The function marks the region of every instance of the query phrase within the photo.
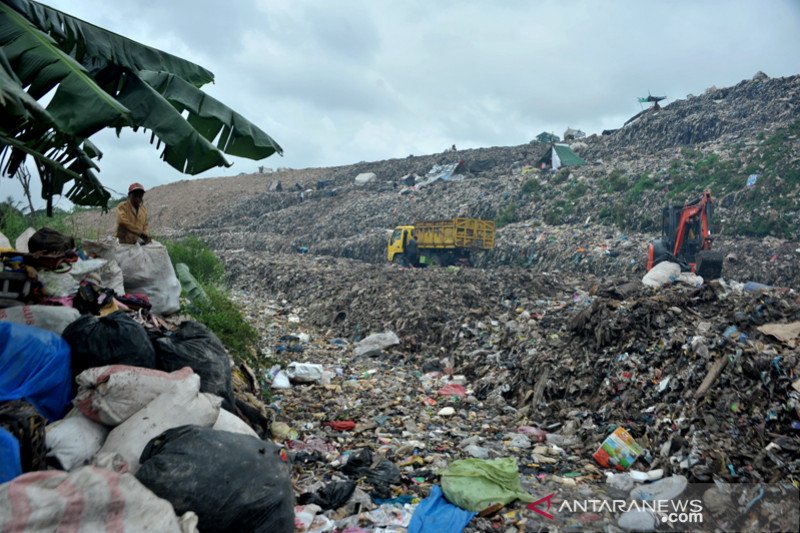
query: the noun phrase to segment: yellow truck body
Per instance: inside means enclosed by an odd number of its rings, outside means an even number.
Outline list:
[[[495,221],[469,218],[452,218],[454,219],[416,222],[413,226],[407,225],[397,226],[390,237],[387,248],[387,259],[392,262],[413,263],[415,258],[406,257],[406,246],[409,239],[413,237],[417,243],[420,264],[446,265],[469,262],[471,252],[475,250],[489,250],[494,247],[495,237]]]

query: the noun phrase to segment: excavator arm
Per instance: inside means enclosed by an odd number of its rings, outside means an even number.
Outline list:
[[[720,278],[722,266],[722,257],[720,253],[712,251],[713,238],[710,227],[713,212],[711,192],[707,190],[698,198],[681,206],[665,207],[663,214],[662,238],[649,244],[647,267],[648,271],[659,262],[667,260],[677,262],[685,270],[694,272],[706,279]]]

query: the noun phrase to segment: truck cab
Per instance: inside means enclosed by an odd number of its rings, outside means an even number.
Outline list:
[[[408,241],[414,234],[414,226],[408,225],[403,226],[397,226],[390,236],[387,248],[387,259],[391,262],[400,262],[400,259],[404,257],[405,247]]]

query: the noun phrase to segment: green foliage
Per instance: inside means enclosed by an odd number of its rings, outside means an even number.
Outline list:
[[[524,182],[521,188],[521,193],[524,195],[533,195],[537,193],[542,190],[542,185],[540,181],[536,178],[530,178]]]
[[[607,180],[603,183],[603,189],[607,192],[620,192],[626,190],[629,185],[629,180],[620,169],[614,169],[608,176]]]
[[[0,154],[5,162],[1,173],[12,176],[28,157],[32,157],[39,168],[45,195],[49,203],[53,196],[63,194],[75,204],[105,206],[110,196],[93,172],[102,153],[88,138],[106,127],[146,129],[165,146],[161,159],[181,172],[195,174],[216,166],[230,166],[224,153],[259,160],[282,150],[276,142],[247,119],[199,89],[214,80],[213,73],[196,64],[129,39],[34,1],[0,2],[0,113],[5,118],[0,126]],[[43,106],[39,99],[54,91],[55,95]]]
[[[68,211],[53,209],[53,217],[48,217],[42,212],[37,212],[32,216],[23,214],[5,201],[0,206],[0,230],[9,240],[13,245],[18,236],[29,227],[36,229],[47,227],[68,235],[73,236],[79,241],[79,237],[92,239],[100,237],[98,231],[89,231],[85,228],[79,226],[72,215],[76,210]]]
[[[518,220],[517,210],[517,206],[512,202],[505,206],[498,214],[495,220],[496,228],[501,228],[505,226]]]
[[[648,175],[644,174],[639,177],[635,183],[625,195],[625,199],[628,204],[637,202],[641,197],[644,191],[653,189],[658,186],[658,181]]]
[[[203,286],[209,298],[209,303],[192,304],[190,311],[197,320],[204,324],[216,334],[234,357],[234,359],[244,360],[256,369],[259,365],[254,353],[258,340],[258,333],[250,324],[246,322],[240,311],[228,296],[223,287],[211,284]]]
[[[588,187],[585,183],[574,181],[567,187],[565,195],[568,199],[573,200],[577,200],[581,198],[585,195],[588,190]]]
[[[625,229],[627,224],[627,218],[628,210],[620,203],[616,203],[602,207],[598,215],[600,221],[606,224],[614,225],[622,229]]]
[[[563,184],[569,177],[571,172],[568,167],[563,167],[550,177],[550,182],[555,185]]]
[[[256,369],[260,366],[255,354],[255,350],[259,338],[258,333],[244,318],[239,310],[229,298],[224,282],[224,267],[220,259],[198,238],[191,236],[178,241],[165,241],[173,265],[184,262],[210,299],[207,303],[193,302],[184,311],[193,315],[195,319],[209,327],[220,339],[235,359],[244,360]]]
[[[546,223],[552,225],[559,225],[567,222],[570,215],[572,215],[574,210],[572,203],[566,200],[562,200],[557,202],[549,209],[545,212],[543,218]]]
[[[190,236],[178,241],[166,241],[165,245],[174,264],[185,263],[189,268],[193,276],[204,286],[211,284],[221,285],[224,281],[224,267],[221,261],[207,245],[196,237]]]

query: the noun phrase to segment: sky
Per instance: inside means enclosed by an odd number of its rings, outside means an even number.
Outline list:
[[[636,97],[666,94],[668,103],[711,87],[731,86],[761,70],[773,78],[800,74],[800,0],[662,0],[654,3],[637,0],[169,0],[48,0],[45,4],[140,42],[196,62],[215,73],[215,83],[203,89],[259,126],[284,148],[284,157],[274,155],[259,162],[230,156],[232,167],[212,169],[196,176],[183,175],[160,160],[160,150],[149,144],[149,134],[125,130],[118,139],[113,131],[102,131],[91,139],[105,154],[99,162],[101,181],[116,193],[126,191],[129,183],[139,180],[147,188],[177,180],[251,173],[263,166],[275,169],[333,166],[440,152],[454,144],[460,149],[525,144],[543,130],[561,135],[568,126],[590,134],[617,127],[641,109]],[[22,196],[13,181],[3,178],[1,198]],[[56,204],[67,209],[71,204],[64,198]]]

